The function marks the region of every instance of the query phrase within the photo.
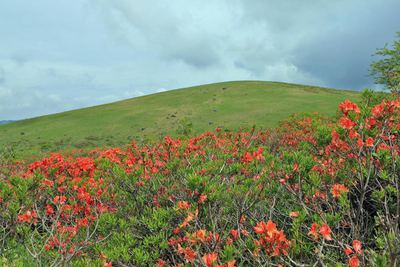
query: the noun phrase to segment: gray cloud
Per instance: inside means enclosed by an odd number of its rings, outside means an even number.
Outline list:
[[[0,35],[2,39],[0,46],[0,119],[18,119],[103,103],[169,89],[219,81],[252,79],[291,82],[343,88],[361,89],[374,84],[367,74],[374,50],[392,41],[399,26],[398,12],[400,5],[399,0],[351,0],[318,0],[296,1],[265,0],[176,1],[89,0],[63,1],[41,0],[35,1],[5,0],[0,2]]]
[[[187,64],[199,68],[207,67],[218,63],[219,59],[215,49],[216,42],[209,41],[213,38],[213,32],[211,32],[209,27],[202,25],[201,16],[201,9],[196,12],[189,12],[185,15],[186,9],[192,7],[185,2],[180,2],[180,8],[175,4],[168,3],[160,1],[151,1],[132,4],[132,1],[103,1],[103,14],[107,20],[108,25],[119,38],[127,42],[134,48],[139,51],[151,51],[162,59],[176,61],[182,61]],[[196,17],[200,20],[196,22]],[[187,23],[189,19],[191,23]]]
[[[330,23],[325,27],[320,27],[321,32],[318,31],[317,38],[311,38],[297,47],[294,53],[295,57],[293,62],[300,68],[311,73],[320,78],[330,86],[345,88],[352,88],[359,89],[367,86],[371,86],[372,80],[368,75],[368,71],[369,65],[374,58],[372,56],[376,49],[382,47],[393,39],[396,31],[400,30],[399,26],[398,11],[400,7],[400,2],[396,1],[370,1],[367,6],[364,1],[354,1],[353,4],[343,9],[338,9],[342,6],[337,7],[338,10],[325,19],[329,21],[337,21],[334,23]]]

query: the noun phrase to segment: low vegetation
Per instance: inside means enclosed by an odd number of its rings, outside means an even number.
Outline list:
[[[36,155],[43,155],[53,151],[89,149],[99,147],[111,147],[120,146],[134,140],[140,143],[162,139],[166,134],[177,138],[190,128],[192,134],[198,134],[221,127],[235,131],[241,129],[250,129],[254,126],[265,128],[276,127],[281,120],[286,119],[289,115],[300,112],[316,112],[328,116],[335,116],[335,106],[346,99],[354,101],[359,100],[360,94],[352,91],[335,90],[309,86],[272,82],[250,81],[228,82],[205,85],[159,93],[131,99],[110,104],[56,114],[16,122],[0,126],[0,146],[8,146],[13,148],[17,157],[23,159]]]
[[[391,96],[382,97],[366,92],[358,105],[348,100],[340,102],[337,119],[318,114],[293,116],[274,130],[231,131],[222,128],[196,135],[183,127],[182,132],[194,135],[182,138],[165,136],[160,142],[146,143],[134,142],[127,146],[66,154],[52,154],[42,159],[29,163],[13,160],[12,151],[4,151],[0,169],[0,264],[8,266],[31,265],[35,263],[39,266],[215,266],[400,266],[400,199],[399,158],[400,101]]]

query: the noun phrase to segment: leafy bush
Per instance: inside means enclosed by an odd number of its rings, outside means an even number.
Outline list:
[[[220,129],[197,136],[172,139],[167,136],[160,143],[139,145],[134,143],[125,147],[93,151],[86,154],[67,157],[57,154],[30,164],[7,164],[0,179],[1,263],[12,265],[26,265],[35,260],[37,265],[172,266],[352,266],[398,266],[400,257],[400,229],[399,156],[400,104],[399,100],[384,100],[376,105],[369,98],[359,106],[347,100],[340,105],[338,123],[315,114],[293,116],[276,129],[268,131],[231,132]]]

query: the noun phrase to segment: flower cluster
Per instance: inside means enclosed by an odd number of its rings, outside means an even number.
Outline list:
[[[132,143],[124,147],[102,149],[70,155],[54,154],[29,164],[0,162],[0,252],[22,251],[24,260],[37,261],[37,265],[76,265],[179,266],[293,266],[348,264],[352,267],[362,266],[369,261],[394,262],[400,238],[398,226],[400,197],[399,193],[398,165],[400,149],[400,104],[398,100],[386,100],[374,106],[360,105],[347,100],[339,105],[341,115],[336,121],[318,116],[295,115],[273,130],[227,131],[221,129],[186,138],[165,137],[157,143]],[[4,259],[13,260],[15,254],[5,254]],[[17,260],[10,265],[19,265]]]
[[[267,255],[276,256],[280,256],[281,254],[286,255],[288,254],[287,250],[290,245],[290,241],[286,239],[286,237],[282,230],[277,230],[276,224],[270,220],[266,223],[263,221],[260,222],[254,227],[254,231],[259,235],[260,235],[260,239],[255,241],[257,247],[264,250]]]
[[[102,237],[96,235],[96,226],[101,215],[115,210],[111,195],[104,180],[95,175],[95,161],[91,158],[65,159],[61,154],[53,154],[49,157],[30,164],[27,172],[22,175],[26,179],[33,179],[37,184],[27,194],[34,202],[20,210],[17,221],[22,225],[33,225],[35,230],[31,236],[40,235],[40,239],[30,243],[29,249],[31,254],[37,258],[42,257],[43,250],[57,252],[63,261],[68,261],[77,255],[82,254],[85,248],[103,239]]]

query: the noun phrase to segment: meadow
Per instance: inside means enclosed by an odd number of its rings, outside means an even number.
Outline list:
[[[118,147],[101,147],[66,153],[52,153],[34,161],[17,159],[3,153],[0,164],[0,264],[6,266],[222,266],[400,266],[400,195],[399,162],[400,100],[389,94],[356,93],[290,85],[278,84],[280,94],[287,94],[287,98],[279,98],[280,102],[269,100],[278,110],[309,111],[282,119],[288,115],[275,112],[276,118],[265,127],[251,127],[253,120],[269,119],[270,113],[249,116],[242,120],[250,123],[248,129],[239,129],[241,120],[228,125],[212,125],[213,129],[199,133],[206,124],[182,130],[175,136],[168,135],[151,141],[134,141]],[[127,101],[93,108],[102,110],[130,103]],[[222,94],[231,89],[226,83],[213,88]],[[19,123],[22,127],[27,124],[53,118],[49,116]],[[269,105],[255,98],[248,107]],[[196,98],[199,103],[211,101],[208,92],[202,101]],[[196,90],[170,92],[173,96]],[[19,131],[16,125],[10,124],[9,129]],[[247,114],[237,108],[233,112]],[[157,94],[140,99],[156,98]],[[207,119],[212,117],[197,113]],[[75,119],[89,118],[82,115]],[[83,114],[89,110],[78,110]]]
[[[332,116],[336,114],[335,107],[347,98],[356,101],[361,97],[359,93],[353,91],[335,90],[309,86],[271,82],[249,81],[228,82],[205,85],[171,91],[144,96],[109,104],[24,120],[5,125],[0,125],[0,147],[4,146],[13,147],[15,155],[19,158],[24,158],[35,155],[43,155],[52,151],[85,149],[99,147],[111,147],[118,146],[128,143],[132,140],[143,142],[162,139],[164,135],[179,136],[183,134],[197,134],[220,127],[232,130],[249,129],[255,126],[259,128],[267,128],[276,127],[281,120],[286,119],[289,115],[300,112],[318,112],[324,115]]]

